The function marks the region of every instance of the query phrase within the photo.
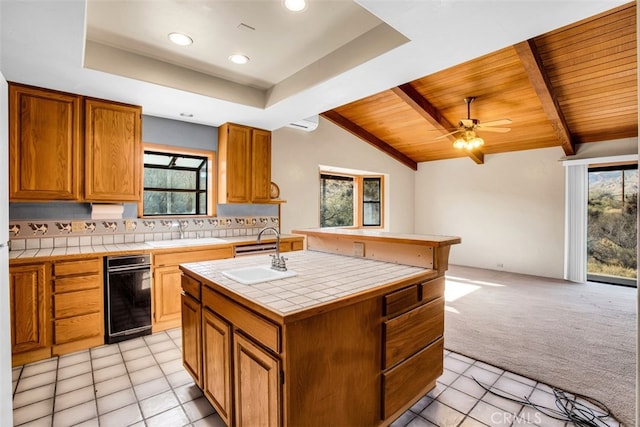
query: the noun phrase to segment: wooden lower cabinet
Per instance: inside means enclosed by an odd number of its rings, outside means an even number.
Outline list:
[[[234,375],[235,425],[239,427],[262,426],[276,427],[280,425],[281,377],[280,360],[236,331],[233,336],[234,344],[233,358],[234,362]]]
[[[180,314],[181,306],[180,299],[176,297],[180,294],[181,288],[181,272],[176,264],[169,266],[154,268],[154,285],[153,290],[154,308],[153,312],[154,328],[154,332],[174,327],[179,325],[181,313]]]
[[[179,253],[174,249],[158,251],[154,253],[153,258],[152,310],[152,332],[157,332],[181,326],[181,271],[178,264],[228,258],[233,258],[233,250],[231,246],[208,249],[202,249],[188,250],[184,247]]]
[[[230,425],[232,414],[231,361],[231,350],[232,330],[230,324],[216,315],[210,309],[204,308],[202,314],[203,348],[203,391],[205,396],[213,405],[225,424]]]
[[[15,366],[51,357],[50,336],[50,326],[51,318],[49,280],[49,264],[45,263],[40,264],[11,266],[9,270],[12,363]]]
[[[443,373],[443,303],[444,277],[427,276],[385,294],[378,293],[353,303],[343,301],[306,313],[302,311],[284,317],[233,293],[213,282],[199,282],[200,276],[191,276],[188,267],[183,267],[182,283],[185,289],[201,289],[202,335],[202,389],[227,426],[387,426],[435,386],[436,379]],[[198,361],[192,354],[197,337],[191,320],[183,323],[183,339],[193,341],[183,344],[185,367]],[[197,313],[191,306],[182,306],[186,310]]]
[[[203,379],[202,372],[202,338],[201,307],[200,302],[191,295],[183,292],[181,296],[182,306],[182,322],[183,364],[185,368],[193,378],[195,383],[202,388]]]
[[[52,355],[60,355],[104,344],[104,298],[102,257],[61,260],[52,262],[53,320],[53,330]]]

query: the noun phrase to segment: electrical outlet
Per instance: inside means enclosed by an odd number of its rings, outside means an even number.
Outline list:
[[[131,220],[125,220],[125,230],[127,230],[131,231],[136,229],[136,225],[135,221]]]
[[[365,251],[363,242],[354,242],[353,245],[353,255],[359,257],[364,257],[364,251]]]
[[[87,227],[85,222],[83,221],[71,221],[71,231],[74,232],[80,232],[86,230]]]

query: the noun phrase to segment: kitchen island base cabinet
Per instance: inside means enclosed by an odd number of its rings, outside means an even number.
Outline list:
[[[392,292],[380,293],[354,301],[344,300],[308,313],[301,311],[292,316],[272,315],[250,302],[234,298],[213,282],[201,282],[202,296],[202,378],[204,394],[220,414],[227,426],[323,426],[332,425],[387,426],[436,385],[435,381],[443,373],[443,277],[436,277],[436,273],[426,269],[426,273],[395,285]],[[201,277],[189,275],[188,267],[181,267],[185,273],[182,279],[183,288],[192,287]],[[183,339],[190,339],[191,333],[183,327]],[[408,346],[411,336],[418,338]]]
[[[205,396],[215,407],[216,411],[225,423],[230,425],[231,415],[231,338],[232,334],[231,325],[216,315],[206,307],[202,312],[203,368],[204,375],[202,388]]]
[[[187,371],[193,378],[195,383],[201,388],[203,383],[202,370],[202,348],[201,307],[200,302],[191,295],[185,292],[181,294],[182,308],[182,341],[183,365]]]

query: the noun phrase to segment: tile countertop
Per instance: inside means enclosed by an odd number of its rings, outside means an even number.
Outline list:
[[[219,287],[229,295],[238,296],[259,305],[276,314],[283,317],[315,307],[401,281],[427,279],[438,274],[433,270],[361,258],[311,251],[297,251],[286,253],[288,269],[297,272],[297,276],[251,285],[244,285],[224,276],[223,271],[251,266],[270,265],[271,258],[267,255],[258,255],[250,257],[180,264],[183,270],[190,271],[203,278],[207,282],[212,282]]]
[[[186,246],[181,244],[179,239],[175,239],[177,244],[173,247],[154,247],[144,242],[136,243],[124,243],[105,245],[97,245],[77,246],[14,250],[9,250],[9,260],[20,260],[51,257],[82,255],[108,255],[114,253],[132,253],[165,251],[174,248],[183,248]],[[232,245],[238,245],[256,243],[256,236],[236,236],[219,238],[220,243],[208,243],[201,245],[196,242],[188,246],[191,247],[204,246],[209,247],[213,246]],[[262,239],[262,242],[274,242],[276,237],[272,234],[265,234]],[[291,234],[282,234],[281,239],[297,237],[303,237],[303,236]]]

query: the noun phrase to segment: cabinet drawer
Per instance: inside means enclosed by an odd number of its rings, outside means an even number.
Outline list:
[[[233,258],[233,250],[231,246],[226,247],[221,247],[203,250],[187,251],[175,249],[176,252],[166,253],[154,254],[153,261],[154,266],[171,265],[176,265],[184,263],[195,262],[210,260],[229,258]]]
[[[384,296],[384,314],[391,317],[395,316],[407,310],[416,305],[419,301],[419,289],[417,284],[409,287],[398,290]]]
[[[61,344],[95,336],[103,335],[103,318],[102,313],[94,313],[92,314],[72,317],[54,321],[54,327],[55,331],[54,336],[54,344]]]
[[[101,288],[102,277],[98,275],[87,275],[83,276],[76,276],[57,278],[54,281],[54,293],[62,293],[71,292],[89,289]]]
[[[444,326],[444,298],[439,298],[420,306],[402,315],[383,323],[384,343],[384,369],[388,368],[415,353],[442,335]]]
[[[272,350],[279,353],[281,349],[280,344],[280,327],[256,314],[241,305],[234,302],[228,298],[206,287],[202,287],[202,297],[203,305],[227,320],[235,327]]]
[[[100,273],[102,263],[100,258],[96,258],[92,259],[71,261],[65,261],[55,262],[53,265],[53,272],[54,276],[61,276],[83,274]]]
[[[90,290],[86,290],[55,295],[54,300],[54,318],[58,319],[68,317],[80,315],[97,312],[100,312],[103,306],[102,292],[98,289],[92,289]]]
[[[187,276],[183,275],[182,274],[181,281],[182,288],[184,292],[192,297],[197,301],[201,301],[201,283]]]
[[[427,302],[440,297],[444,297],[445,283],[445,277],[440,277],[430,281],[425,282],[420,285],[421,289],[421,301]]]
[[[434,385],[436,380],[443,373],[443,337],[436,341],[409,359],[383,374],[382,388],[383,400],[383,410],[382,419],[388,418],[409,402],[423,395]]]

